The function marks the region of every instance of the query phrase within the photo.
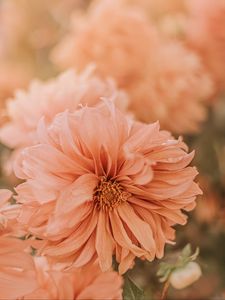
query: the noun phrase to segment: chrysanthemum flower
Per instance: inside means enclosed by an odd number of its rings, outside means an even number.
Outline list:
[[[71,27],[71,31],[56,47],[52,53],[52,59],[56,64],[62,68],[74,67],[81,71],[88,63],[96,63],[96,72],[100,75],[104,77],[109,75],[116,79],[120,87],[127,87],[132,86],[142,80],[145,76],[146,72],[150,67],[153,60],[152,56],[158,45],[158,36],[153,26],[149,22],[147,17],[142,11],[135,8],[125,6],[117,1],[101,1],[85,14],[78,19],[72,20]]]
[[[118,92],[112,80],[108,80],[104,81],[95,76],[92,75],[92,68],[88,67],[82,74],[78,75],[74,71],[70,70],[62,74],[57,78],[47,82],[33,81],[30,86],[28,91],[17,91],[14,98],[9,100],[7,104],[7,113],[9,120],[0,130],[0,141],[11,148],[20,148],[34,143],[35,141],[36,126],[40,118],[44,116],[47,123],[50,123],[56,114],[66,110],[73,111],[79,108],[79,105],[94,105],[99,102],[101,97],[115,96],[115,101],[121,109],[125,109],[127,104],[127,98],[123,92]]]
[[[225,87],[225,70],[224,66],[225,62],[225,33],[224,29],[225,25],[225,4],[224,0],[193,0],[188,2],[191,16],[189,24],[187,30],[188,38],[192,47],[198,50],[200,54],[203,58],[206,65],[214,76],[218,84],[218,87],[224,89]]]
[[[97,5],[93,5],[89,11],[78,19],[75,17],[71,23],[71,31],[52,52],[52,59],[55,63],[63,68],[74,66],[81,70],[89,63],[96,62],[96,66],[99,74],[104,76],[109,73],[109,65],[112,77],[116,78],[119,83],[132,84],[135,79],[140,79],[145,70],[149,65],[151,61],[150,53],[153,53],[158,42],[157,34],[153,26],[149,22],[147,17],[142,10],[124,5],[118,1],[100,1]],[[153,47],[152,51],[148,50]]]
[[[69,34],[56,48],[53,53],[53,60],[61,67],[74,67],[80,70],[93,61],[96,65],[96,73],[102,77],[111,76],[116,80],[118,87],[123,89],[130,95],[130,108],[139,120],[149,122],[160,121],[164,129],[168,129],[180,133],[189,133],[197,129],[205,114],[202,102],[206,102],[212,93],[212,85],[211,78],[206,72],[198,56],[176,42],[169,42],[159,37],[143,11],[129,6],[124,6],[107,1],[96,6],[83,18],[83,23],[76,24]]]
[[[63,270],[61,265],[52,265],[47,261],[45,257],[34,257],[36,276],[38,284],[38,288],[33,290],[31,293],[24,295],[23,299],[31,300],[32,299],[41,299],[78,300],[88,300],[86,299],[95,300],[103,300],[107,299],[118,300],[122,299],[122,278],[115,272],[110,271],[105,273],[102,273],[99,267],[95,264],[84,268],[76,269],[71,269],[68,271]]]
[[[194,180],[197,173],[196,169],[192,167],[187,167],[194,155],[193,151],[188,155],[186,145],[180,140],[175,140],[168,132],[160,131],[158,123],[147,125],[130,120],[109,101],[101,106],[93,108],[85,107],[73,113],[65,112],[56,116],[52,124],[48,127],[41,121],[38,127],[38,133],[39,141],[37,145],[24,149],[16,166],[16,175],[26,181],[16,188],[18,202],[22,204],[19,220],[30,233],[45,241],[44,246],[40,251],[53,259],[72,262],[76,268],[87,264],[98,258],[100,266],[103,272],[111,268],[113,254],[120,264],[119,270],[122,274],[133,265],[134,258],[138,257],[152,261],[155,257],[162,258],[165,244],[174,239],[174,230],[172,226],[176,224],[186,224],[187,217],[181,211],[194,209],[196,196],[201,192]]]

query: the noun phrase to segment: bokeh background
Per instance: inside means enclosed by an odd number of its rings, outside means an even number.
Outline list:
[[[213,83],[216,87],[210,98],[205,102],[206,116],[200,127],[194,133],[173,131],[174,136],[182,135],[184,140],[191,149],[195,149],[196,153],[193,164],[197,166],[199,173],[198,179],[204,195],[199,197],[196,208],[189,215],[189,223],[183,227],[177,227],[177,237],[175,246],[167,246],[165,259],[179,252],[187,243],[191,244],[193,249],[199,246],[200,250],[198,261],[202,268],[203,276],[191,286],[181,291],[170,288],[168,292],[168,299],[211,299],[220,300],[225,299],[225,95],[224,91],[225,81],[225,5],[223,0],[204,1],[196,0],[199,4],[198,8],[186,4],[187,1],[179,0],[127,0],[124,9],[129,9],[130,6],[142,11],[161,38],[165,40],[165,44],[178,42],[187,47],[191,47],[206,65],[207,70],[213,74]],[[56,49],[71,31],[71,27],[78,26],[80,19],[88,24],[88,16],[90,8],[102,1],[70,0],[0,0],[0,109],[1,116],[0,123],[1,127],[8,119],[6,108],[7,99],[13,96],[16,89],[26,88],[34,77],[44,80],[54,77],[62,71],[61,67],[53,59]],[[145,262],[137,262],[136,266],[129,274],[136,284],[144,289],[146,299],[158,299],[163,286],[159,281],[156,275],[159,265],[159,260],[151,263]],[[0,187],[12,189],[18,182],[12,172],[10,159],[11,151],[7,146],[0,144]],[[195,38],[199,41],[200,37],[192,35],[200,28],[212,30],[211,35],[203,41],[195,44]],[[214,9],[212,19],[213,28],[209,27],[209,13]],[[185,118],[185,107],[190,99],[186,99],[182,106]],[[179,57],[175,56],[171,58],[174,64]],[[191,33],[190,44],[188,29]],[[188,27],[189,21],[194,27]],[[145,43],[138,45],[145,48]],[[212,2],[215,7],[211,9]]]

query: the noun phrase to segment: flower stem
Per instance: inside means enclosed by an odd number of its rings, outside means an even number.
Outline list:
[[[170,283],[169,284],[169,280],[167,280],[164,285],[161,295],[160,300],[165,300],[166,298]]]

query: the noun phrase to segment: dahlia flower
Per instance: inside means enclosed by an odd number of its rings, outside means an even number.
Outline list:
[[[212,93],[212,85],[211,78],[206,72],[198,56],[187,49],[176,41],[170,42],[159,37],[143,11],[129,6],[123,6],[110,1],[93,7],[80,23],[76,23],[69,34],[53,51],[53,60],[61,67],[74,67],[80,70],[93,61],[96,65],[96,74],[102,77],[112,76],[116,80],[118,87],[124,89],[130,97],[130,107],[136,117],[142,121],[153,122],[158,120],[162,123],[162,127],[178,133],[191,133],[197,130],[201,121],[205,118],[205,110],[202,106],[202,102],[206,102]]]
[[[218,85],[218,88],[223,89],[225,88],[225,70],[224,66],[225,62],[225,33],[224,29],[225,25],[225,4],[224,0],[193,0],[188,2],[189,6],[190,14],[190,21],[187,27],[187,34],[190,44],[194,49],[198,50],[200,54],[203,58],[206,65],[213,74]]]
[[[119,86],[124,87],[132,85],[137,81],[143,79],[145,72],[151,64],[152,59],[150,54],[153,54],[158,43],[158,38],[155,30],[148,21],[147,17],[142,11],[132,7],[123,6],[120,2],[104,1],[94,6],[89,11],[77,20],[76,17],[71,23],[71,31],[53,50],[52,55],[52,59],[60,68],[74,67],[81,71],[89,63],[96,63],[96,72],[104,77],[110,75],[117,80]]]
[[[122,278],[115,272],[110,271],[103,274],[97,265],[92,265],[85,268],[77,269],[71,269],[68,271],[63,270],[62,265],[51,265],[45,257],[35,257],[34,260],[38,288],[33,290],[32,292],[24,295],[22,299],[32,300],[33,299],[43,299],[76,300],[74,299],[84,300],[88,299],[92,300],[103,300],[108,299],[117,300],[122,299]]]
[[[174,224],[186,224],[187,217],[181,210],[189,211],[194,208],[196,195],[200,193],[198,186],[193,180],[197,174],[196,168],[188,167],[195,153],[187,153],[187,147],[180,139],[176,140],[168,132],[160,131],[158,123],[148,125],[133,121],[115,108],[112,102],[108,101],[97,107],[85,107],[73,113],[65,112],[57,115],[51,125],[47,126],[42,119],[38,125],[38,143],[23,150],[15,166],[16,175],[26,181],[15,188],[17,192],[17,201],[23,205],[18,220],[26,229],[30,233],[45,241],[44,246],[39,251],[54,260],[63,261],[78,267],[91,263],[98,258],[101,269],[105,271],[111,268],[113,254],[119,264],[119,272],[123,273],[132,266],[135,256],[151,261],[156,257],[163,257],[165,243],[170,243],[174,238]]]
[[[79,105],[93,105],[97,104],[101,97],[114,96],[116,102],[121,109],[125,109],[127,102],[127,98],[123,92],[118,92],[115,87],[114,83],[110,80],[104,81],[95,76],[91,76],[92,68],[88,67],[82,74],[78,75],[74,71],[70,70],[62,74],[57,78],[47,82],[33,81],[27,91],[18,90],[15,94],[15,98],[9,100],[7,104],[7,113],[9,121],[0,129],[0,138],[1,142],[11,148],[20,148],[35,143],[35,137],[36,127],[40,118],[44,116],[47,123],[50,123],[56,114],[66,110],[73,111],[79,108]]]
[[[73,66],[81,70],[89,63],[95,62],[98,73],[103,76],[110,73],[113,78],[116,78],[120,85],[132,84],[136,80],[142,78],[146,68],[150,65],[151,59],[150,55],[155,50],[149,51],[151,47],[155,48],[158,43],[157,34],[154,28],[149,22],[143,11],[132,7],[128,7],[117,1],[100,1],[98,5],[93,5],[89,11],[78,19],[76,15],[71,24],[71,32],[53,49],[52,56],[52,60],[60,67],[65,68]],[[140,46],[145,44],[145,47]]]

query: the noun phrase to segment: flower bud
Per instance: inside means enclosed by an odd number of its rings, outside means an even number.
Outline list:
[[[176,289],[182,289],[192,284],[199,279],[202,274],[200,266],[195,262],[189,262],[182,268],[177,269],[174,271],[172,273],[170,277],[170,284]]]

